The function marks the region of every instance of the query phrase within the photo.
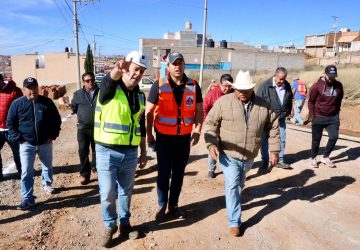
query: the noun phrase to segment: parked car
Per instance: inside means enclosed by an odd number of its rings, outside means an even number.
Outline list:
[[[143,77],[140,82],[139,84],[140,90],[149,90],[154,82],[155,81],[148,77]]]
[[[102,80],[105,76],[106,75],[95,75],[95,82],[96,84],[100,84]]]

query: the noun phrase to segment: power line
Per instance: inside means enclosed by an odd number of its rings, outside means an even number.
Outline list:
[[[57,0],[53,0],[53,1],[56,5],[57,8],[64,20],[67,25],[69,25],[70,29],[72,30],[71,24],[68,23],[68,20],[64,15],[59,6],[57,2]]]

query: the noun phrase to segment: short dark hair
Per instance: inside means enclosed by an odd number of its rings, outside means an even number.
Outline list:
[[[94,80],[95,76],[93,72],[85,72],[82,76],[82,81],[84,81],[86,76],[89,76],[93,78]]]
[[[229,74],[223,74],[220,79],[220,84],[224,82],[224,81],[228,81],[232,83],[233,83],[233,79],[231,75]]]
[[[4,75],[0,74],[0,81],[3,81],[3,76]]]

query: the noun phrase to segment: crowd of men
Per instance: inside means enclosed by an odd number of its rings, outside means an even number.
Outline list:
[[[186,219],[187,215],[179,205],[179,200],[191,147],[196,145],[203,133],[208,152],[208,178],[215,178],[216,166],[218,162],[224,175],[226,205],[230,235],[240,236],[241,216],[241,193],[247,173],[251,168],[260,149],[262,162],[258,172],[267,174],[274,167],[286,169],[291,168],[285,159],[286,129],[286,118],[294,113],[293,123],[304,124],[300,114],[306,98],[308,98],[309,118],[312,123],[312,138],[310,166],[317,168],[320,161],[330,167],[336,167],[329,157],[338,139],[340,106],[343,96],[343,86],[337,79],[337,68],[331,64],[325,68],[324,75],[309,88],[297,77],[291,86],[286,80],[288,73],[285,67],[277,67],[274,74],[254,91],[255,83],[248,71],[239,71],[234,81],[230,74],[221,75],[219,84],[209,91],[203,99],[199,83],[185,74],[185,59],[181,53],[171,52],[167,57],[167,75],[153,83],[147,98],[138,85],[148,66],[147,56],[137,51],[132,51],[122,60],[118,61],[112,71],[106,75],[99,87],[95,83],[95,75],[89,71],[82,75],[83,88],[75,92],[71,104],[73,113],[77,115],[77,135],[80,164],[80,185],[88,185],[92,174],[97,173],[100,192],[101,213],[105,228],[102,238],[102,246],[111,246],[113,236],[118,230],[132,239],[139,238],[139,232],[130,225],[130,211],[136,167],[145,168],[147,161],[147,146],[156,151],[157,163],[157,194],[158,208],[155,219],[160,224],[168,217]],[[21,181],[21,202],[17,209],[28,210],[35,205],[34,184],[34,156],[39,155],[42,171],[42,187],[47,194],[53,194],[52,181],[52,142],[59,136],[61,123],[60,116],[52,100],[39,94],[39,87],[36,78],[28,77],[23,82],[23,94],[13,81],[0,75],[0,150],[6,142],[10,145]],[[330,136],[323,156],[318,162],[317,158],[322,132],[325,128]],[[3,166],[0,158],[0,171]],[[1,171],[0,179],[4,179]]]

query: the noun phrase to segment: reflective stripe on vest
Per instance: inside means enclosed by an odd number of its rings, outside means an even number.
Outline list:
[[[156,109],[155,114],[154,124],[158,132],[169,135],[183,135],[190,134],[192,130],[192,126],[195,121],[196,99],[196,82],[189,78],[184,87],[182,100],[180,108],[177,104],[170,84],[165,78],[159,79],[159,98]]]
[[[140,121],[145,109],[145,100],[143,92],[138,93],[138,99],[140,108],[138,112],[134,114],[132,114],[125,94],[119,86],[118,86],[114,97],[103,105],[100,104],[98,96],[95,110],[94,121],[94,139],[98,142],[110,145],[139,145],[141,140],[141,134]]]

